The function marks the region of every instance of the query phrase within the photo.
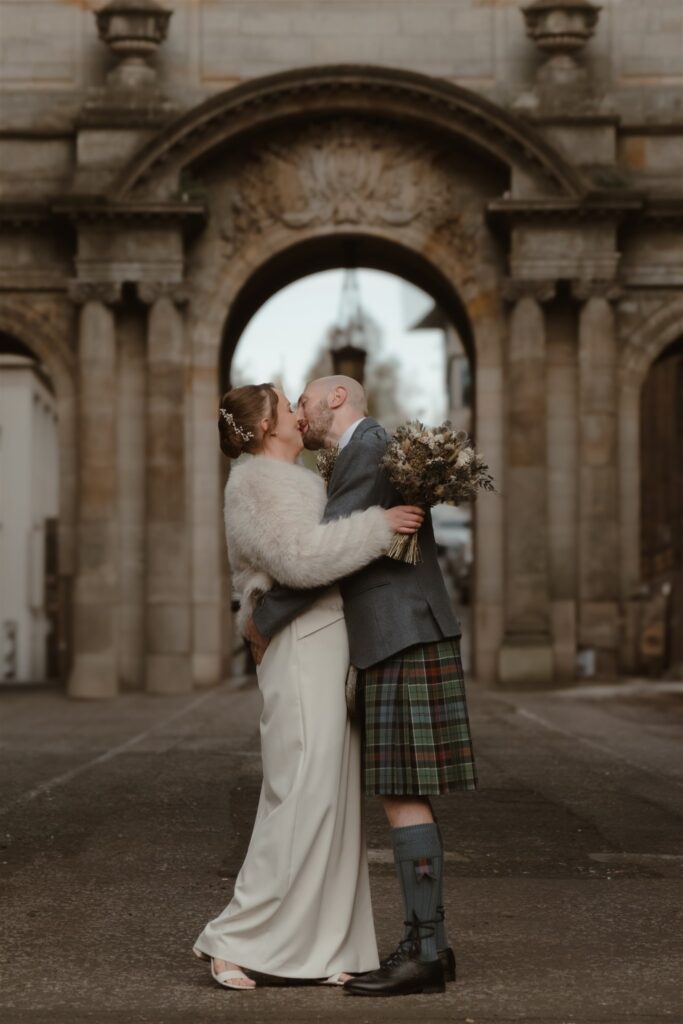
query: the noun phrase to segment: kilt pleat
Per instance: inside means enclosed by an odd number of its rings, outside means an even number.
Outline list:
[[[458,638],[450,638],[407,648],[386,660],[358,673],[358,707],[363,725],[363,773],[365,792],[369,794],[398,795],[433,795],[476,788],[476,774]]]

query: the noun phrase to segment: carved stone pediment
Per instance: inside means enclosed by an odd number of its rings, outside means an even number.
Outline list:
[[[266,231],[278,223],[294,231],[320,226],[353,227],[403,227],[420,222],[434,231],[448,232],[461,257],[472,257],[476,243],[474,227],[465,225],[462,211],[458,209],[453,177],[446,168],[446,155],[418,139],[410,142],[396,136],[389,127],[372,125],[361,120],[346,119],[313,125],[296,134],[266,142],[247,155],[226,205],[220,214],[220,232],[229,253],[238,250],[248,236]]]

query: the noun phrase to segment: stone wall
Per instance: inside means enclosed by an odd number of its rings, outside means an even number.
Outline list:
[[[55,380],[60,436],[60,571],[68,623],[73,609],[71,694],[109,697],[123,687],[176,694],[219,679],[230,647],[228,589],[215,567],[225,563],[220,518],[221,469],[215,442],[215,402],[238,331],[262,301],[294,276],[342,263],[341,240],[352,233],[364,259],[426,287],[451,315],[473,360],[476,434],[500,484],[500,495],[476,505],[473,649],[480,679],[515,684],[569,681],[584,647],[602,676],[638,670],[640,508],[639,395],[650,366],[662,350],[683,334],[683,69],[677,65],[683,10],[671,0],[606,2],[589,43],[596,12],[577,0],[580,54],[556,62],[527,39],[519,2],[479,0],[248,2],[175,2],[167,39],[164,14],[155,13],[158,52],[147,67],[111,54],[97,37],[93,7],[79,1],[0,0],[4,51],[0,113],[0,327],[34,349]]]
[[[533,45],[526,39],[519,0],[375,0],[371,3],[346,0],[164,0],[174,12],[169,40],[158,60],[163,86],[184,109],[206,97],[241,80],[293,68],[328,63],[363,63],[404,68],[447,78],[505,103],[530,81],[538,60]],[[6,93],[0,114],[1,127],[26,127],[30,111],[31,127],[60,128],[74,115],[87,88],[102,79],[109,59],[93,30],[93,12],[104,4],[85,0],[0,0],[2,31],[0,87]],[[681,117],[683,89],[683,8],[678,0],[603,0],[601,17],[589,60],[592,73],[613,96],[618,112],[633,119]]]

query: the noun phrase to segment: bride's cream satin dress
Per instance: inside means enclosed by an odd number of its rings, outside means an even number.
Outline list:
[[[372,913],[363,820],[359,727],[348,719],[345,698],[345,682],[349,664],[348,642],[341,601],[336,588],[272,639],[257,673],[264,704],[260,724],[263,768],[263,781],[255,824],[246,856],[236,881],[233,898],[223,912],[208,924],[194,945],[201,952],[265,973],[288,978],[325,978],[342,971],[363,972],[377,968],[378,958]]]

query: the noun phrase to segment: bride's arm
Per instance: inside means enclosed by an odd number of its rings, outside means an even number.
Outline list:
[[[297,588],[309,588],[330,584],[360,569],[387,552],[393,535],[385,510],[377,506],[354,512],[350,516],[325,523],[316,522],[311,514],[320,510],[297,507],[289,500],[272,496],[267,508],[261,506],[257,520],[252,513],[257,504],[242,493],[233,509],[230,528],[246,560],[260,567],[280,583]]]

